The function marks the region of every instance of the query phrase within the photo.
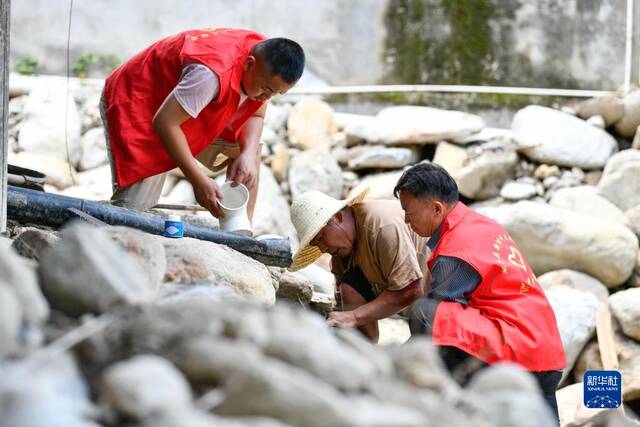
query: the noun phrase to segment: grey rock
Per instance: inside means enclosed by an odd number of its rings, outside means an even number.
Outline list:
[[[33,86],[23,112],[24,116],[20,126],[19,145],[21,151],[26,151],[65,160],[67,156],[66,149],[68,140],[70,163],[75,165],[80,158],[81,153],[80,146],[80,139],[81,123],[76,105],[72,97],[67,97],[67,88],[63,79],[39,79]]]
[[[607,288],[603,283],[591,276],[577,271],[567,269],[563,269],[545,273],[538,277],[538,281],[546,292],[556,286],[567,286],[576,290],[590,292],[600,301],[606,301],[609,297],[609,292]]]
[[[180,239],[163,239],[167,260],[165,282],[177,284],[208,284],[212,286],[227,286],[234,290],[237,294],[269,304],[275,303],[275,290],[270,273],[264,265],[224,245],[188,238]]]
[[[633,138],[636,130],[640,123],[640,91],[635,91],[626,95],[622,100],[624,107],[624,112],[621,119],[615,123],[615,128],[616,132],[626,138]]]
[[[300,273],[286,271],[280,279],[276,296],[280,298],[284,298],[295,302],[299,302],[303,304],[308,304],[311,300],[314,291],[314,287],[310,280]]]
[[[598,184],[600,194],[624,211],[640,204],[640,182],[637,178],[640,174],[640,150],[631,149],[622,151],[611,157],[604,169],[602,177]]]
[[[18,255],[10,248],[0,249],[0,271],[2,271],[2,282],[9,286],[20,303],[23,321],[28,327],[37,327],[43,324],[48,318],[50,313],[49,306],[38,285],[37,277],[34,268],[23,258]]]
[[[640,205],[631,208],[625,211],[624,213],[630,228],[636,235],[640,237]]]
[[[596,318],[599,302],[592,293],[573,289],[566,286],[556,286],[545,292],[548,299],[554,311],[566,356],[567,366],[564,370],[562,380],[567,378],[580,353],[594,334],[596,325]]]
[[[399,179],[402,174],[402,171],[397,171],[377,174],[372,174],[367,176],[349,192],[348,198],[354,196],[367,188],[370,190],[367,197],[371,199],[394,199],[393,190]]]
[[[270,168],[261,164],[260,171],[260,179],[258,192],[252,224],[254,235],[259,236],[265,234],[276,234],[290,239],[293,243],[297,243],[297,234],[290,218],[290,210],[289,205]]]
[[[510,181],[505,184],[500,191],[500,196],[506,200],[516,201],[518,200],[529,199],[533,197],[538,195],[538,190],[536,185],[530,183],[515,181]]]
[[[308,150],[294,156],[291,160],[289,172],[289,181],[292,199],[294,199],[306,191],[315,190],[323,192],[337,199],[341,198],[343,185],[341,170],[337,162],[330,153],[317,150]]]
[[[96,228],[83,223],[76,223],[63,230],[60,242],[43,254],[39,267],[39,272],[43,289],[51,305],[68,315],[77,316],[86,313],[102,313],[118,305],[132,305],[148,302],[153,298],[153,293],[146,285],[148,280],[143,271],[128,254],[109,238],[105,230]]]
[[[370,168],[378,168],[397,169],[418,161],[418,152],[416,149],[395,147],[387,147],[379,145],[363,145],[344,150],[338,158],[339,162],[348,166],[350,169],[355,170]]]
[[[460,391],[458,386],[447,371],[436,349],[432,344],[430,339],[425,337],[417,337],[403,345],[390,348],[389,352],[392,358],[397,375],[408,383],[420,388],[424,388],[429,389],[441,395],[451,398],[456,396]]]
[[[18,339],[23,315],[20,302],[11,288],[0,280],[0,359],[12,354],[18,349],[19,345]]]
[[[333,110],[330,105],[321,100],[309,97],[305,97],[292,108],[287,121],[288,137],[289,141],[295,146],[303,150],[315,149],[328,151],[331,145],[331,139],[337,129]]]
[[[46,250],[59,241],[59,237],[55,233],[35,228],[27,228],[21,232],[13,242],[12,246],[15,251],[23,257],[33,259],[37,261],[39,260],[45,250]]]
[[[515,169],[518,161],[518,157],[512,145],[500,142],[490,142],[465,149],[446,143],[438,144],[433,162],[441,165],[450,173],[457,183],[461,194],[472,199],[483,200],[497,196],[505,182],[513,178],[515,174]]]
[[[634,288],[616,292],[609,297],[609,303],[612,313],[618,320],[625,335],[640,341],[640,288]]]
[[[101,126],[88,130],[81,138],[81,157],[78,163],[78,170],[82,171],[92,169],[109,162],[106,145],[104,128]]]
[[[469,400],[483,413],[493,426],[499,427],[524,426],[536,426],[545,427],[554,425],[554,417],[544,400],[533,376],[514,365],[503,364],[494,366],[480,371],[472,378],[467,391],[473,395]]]
[[[609,288],[617,287],[628,279],[633,270],[638,249],[637,237],[626,227],[613,221],[605,221],[591,216],[580,214],[539,203],[524,201],[511,205],[482,208],[477,210],[503,225],[518,244],[535,273],[539,274],[568,267],[588,274],[600,280]]]
[[[318,292],[333,295],[335,290],[335,276],[330,272],[315,264],[310,265],[297,271],[297,273],[304,276],[312,283],[314,292]]]
[[[189,384],[175,366],[165,359],[154,355],[140,355],[113,365],[104,373],[103,386],[105,399],[121,414],[140,420],[144,419],[154,414],[158,414],[177,409],[189,407],[191,403],[191,390]]]
[[[596,128],[577,118],[550,108],[538,106],[529,106],[517,112],[514,117],[512,125],[515,135],[515,140],[523,147],[528,147],[521,152],[531,159],[538,162],[566,166],[576,166],[586,169],[594,169],[603,167],[609,158],[617,149],[617,144],[614,138],[602,129]]]
[[[597,97],[584,101],[579,104],[577,113],[580,118],[587,119],[594,116],[602,116],[607,127],[615,123],[623,117],[624,111],[624,106],[619,98],[614,95],[606,95]]]
[[[165,274],[167,262],[163,242],[163,238],[145,233],[139,230],[126,227],[110,227],[105,229],[106,233],[120,246],[120,248],[127,252],[145,274],[148,288],[154,290],[158,289]]]
[[[3,379],[0,383],[0,425],[10,427],[100,427],[97,423],[92,420],[93,405],[89,399],[87,387],[71,356],[63,354],[34,365],[27,362],[8,362],[0,365],[0,374]]]
[[[612,220],[624,225],[628,225],[628,221],[623,212],[615,205],[605,198],[600,195],[596,187],[584,185],[559,189],[555,191],[549,201],[550,205],[558,208],[567,209],[579,213],[589,215],[600,218],[604,220]]]

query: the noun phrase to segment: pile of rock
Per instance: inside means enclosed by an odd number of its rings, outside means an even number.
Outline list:
[[[323,326],[322,318],[307,310],[271,304],[282,299],[324,313],[333,305],[333,278],[324,267],[313,265],[298,274],[264,266],[225,247],[187,239],[175,241],[115,227],[107,230],[66,229],[60,237],[55,233],[17,227],[8,243],[32,263],[25,266],[28,286],[12,285],[11,275],[0,289],[3,319],[0,352],[5,355],[39,355],[41,343],[79,323],[77,318],[88,313],[115,316],[112,325],[59,359],[59,372],[43,372],[43,397],[66,371],[80,387],[86,381],[96,401],[88,402],[86,390],[76,408],[90,407],[106,425],[178,425],[186,416],[193,425],[216,422],[222,425],[315,425],[373,425],[521,425],[541,418],[523,415],[532,409],[510,397],[528,391],[527,379],[514,381],[518,390],[480,379],[466,390],[452,386],[425,343],[412,344],[401,351],[371,347],[358,337],[340,330],[336,335]],[[370,197],[393,198],[392,191],[404,167],[425,160],[443,165],[456,179],[462,196],[476,209],[503,224],[522,249],[544,287],[556,313],[569,364],[560,393],[562,425],[588,425],[602,416],[595,412],[580,413],[582,373],[601,367],[595,339],[596,312],[601,303],[608,303],[613,315],[626,401],[640,398],[640,335],[635,324],[640,314],[640,179],[640,91],[625,96],[596,98],[564,111],[532,105],[516,113],[510,129],[488,128],[480,117],[466,113],[413,106],[388,107],[373,116],[338,113],[320,99],[304,98],[294,105],[273,103],[265,120],[263,161],[254,228],[257,234],[277,234],[297,240],[289,215],[290,202],[307,190],[319,190],[338,198],[370,186]],[[47,190],[91,199],[110,197],[110,174],[97,107],[101,85],[72,82],[71,101],[65,105],[61,90],[65,81],[39,77],[14,86],[10,105],[11,163],[45,172],[51,180]],[[190,184],[176,175],[167,180],[162,203],[196,204]],[[145,374],[167,382],[154,393],[146,392]],[[66,155],[62,113],[66,109],[69,122],[66,130],[70,153]],[[481,405],[471,404],[469,396],[478,392],[486,398]],[[24,265],[22,258],[6,254],[9,264]],[[518,422],[510,420],[505,408],[518,412]],[[67,355],[79,358],[80,375]],[[252,299],[268,306],[243,303],[238,298]],[[200,219],[216,226],[207,214]],[[25,361],[10,366],[17,372]]]
[[[484,371],[462,389],[450,377],[429,341],[420,338],[402,346],[373,346],[354,331],[327,328],[322,316],[278,297],[276,277],[280,273],[280,286],[295,287],[300,278],[268,268],[221,245],[189,239],[173,240],[120,227],[101,228],[78,222],[58,232],[29,229],[20,230],[11,247],[1,246],[0,315],[0,417],[2,425],[39,427],[52,426],[283,426],[548,426],[553,421],[531,377],[514,366],[500,366]]]

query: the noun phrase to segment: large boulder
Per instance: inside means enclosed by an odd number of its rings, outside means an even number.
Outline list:
[[[384,109],[375,116],[367,116],[351,114],[337,114],[336,119],[339,127],[342,128],[351,142],[366,141],[370,143],[378,143],[395,145],[406,144],[422,144],[435,143],[445,140],[456,142],[461,142],[470,136],[476,134],[485,127],[485,123],[480,117],[463,112],[443,110],[429,107],[415,106],[397,106]]]
[[[634,339],[640,342],[640,288],[634,288],[616,292],[609,297],[609,304],[611,308],[612,314],[616,317],[620,324],[621,328],[625,335]]]
[[[289,205],[286,200],[280,187],[276,181],[270,168],[261,164],[259,186],[256,204],[252,223],[254,235],[259,236],[263,234],[275,234],[290,238],[294,243],[297,242],[297,235],[295,229],[291,221]]]
[[[71,356],[65,353],[54,354],[34,365],[33,360],[25,362],[8,362],[0,365],[0,374],[3,378],[0,382],[0,425],[10,427],[99,427],[100,425],[91,419],[95,409],[89,397],[88,389],[84,379]]]
[[[402,171],[391,172],[368,175],[357,184],[349,193],[349,198],[363,191],[364,189],[369,188],[368,198],[375,199],[394,199],[393,190],[402,174]]]
[[[81,138],[81,148],[82,154],[78,164],[78,169],[82,171],[94,168],[109,162],[106,145],[104,127],[96,127],[87,131]]]
[[[626,227],[618,223],[549,206],[545,204],[525,201],[510,205],[479,208],[479,212],[488,216],[503,225],[518,244],[536,274],[541,274],[558,269],[569,268],[586,273],[602,281],[607,287],[612,288],[620,285],[628,279],[633,270],[638,249],[638,238]]]
[[[104,398],[122,415],[142,420],[151,416],[190,407],[191,403],[191,390],[189,384],[176,367],[167,360],[161,357],[150,354],[146,355],[139,355],[111,366],[104,373],[103,382]]]
[[[207,284],[214,286],[228,286],[238,294],[264,303],[271,304],[275,303],[275,290],[271,275],[264,265],[226,246],[190,238],[164,239],[164,243],[167,260],[166,273],[164,279],[168,283],[188,285]]]
[[[594,216],[606,220],[612,220],[624,225],[628,225],[628,221],[623,211],[604,197],[599,194],[597,187],[584,185],[585,186],[569,187],[560,189],[554,192],[549,201],[550,205],[558,208],[567,209],[575,212]]]
[[[138,230],[126,227],[111,227],[104,229],[107,233],[123,250],[127,252],[145,274],[147,281],[147,287],[154,290],[158,289],[164,277],[166,269],[166,257],[162,237],[151,235]]]
[[[580,272],[567,269],[562,269],[545,273],[538,277],[538,281],[546,292],[557,286],[567,286],[574,289],[591,293],[601,302],[606,301],[609,297],[609,292],[606,286],[601,282],[593,277]]]
[[[437,147],[434,157],[433,162],[439,164],[445,168],[457,182],[460,194],[472,199],[483,200],[497,196],[504,183],[514,177],[518,161],[518,157],[512,145],[500,142],[490,142],[471,147],[466,149],[450,143],[440,142]]]
[[[578,357],[595,332],[596,324],[596,318],[599,302],[597,298],[590,292],[581,291],[564,286],[556,286],[546,291],[546,295],[554,311],[566,356],[567,365],[563,373],[563,380],[568,377]]]
[[[312,190],[320,191],[332,197],[339,199],[342,195],[343,183],[342,172],[336,160],[330,153],[319,150],[307,150],[296,155],[291,159],[289,171],[289,181],[291,194],[293,199],[306,192]]]
[[[39,267],[40,281],[46,296],[52,307],[72,316],[79,316],[86,313],[102,313],[119,305],[135,305],[148,302],[154,298],[153,292],[148,286],[148,279],[140,266],[110,238],[105,230],[78,222],[63,230],[60,241],[43,254]]]
[[[403,167],[416,162],[418,159],[418,150],[409,148],[399,147],[388,147],[380,145],[361,145],[347,149],[335,150],[333,153],[341,164],[347,165],[350,169],[355,170],[371,168],[378,168],[395,169]]]
[[[75,170],[69,165],[65,159],[57,157],[45,155],[35,152],[22,151],[17,153],[9,152],[8,159],[8,163],[12,165],[22,167],[40,172],[46,175],[46,182],[60,190],[65,189],[73,185],[73,181],[76,174]]]
[[[79,161],[81,154],[80,142],[81,122],[74,98],[68,94],[65,79],[38,79],[31,91],[23,111],[24,117],[20,125],[20,130],[18,142],[20,151],[26,151],[67,161],[67,146],[68,150],[70,163],[74,165]]]
[[[446,140],[454,142],[460,141],[480,131],[485,127],[485,123],[479,116],[457,111],[452,111],[420,106],[395,106],[382,109],[376,117],[381,126],[387,126],[394,129],[396,133],[392,139],[385,142],[391,144],[434,143]]]
[[[517,112],[512,123],[516,142],[523,147],[528,147],[521,152],[534,161],[571,167],[575,166],[585,169],[593,169],[602,168],[606,163],[608,159],[617,149],[617,144],[614,138],[602,129],[593,126],[578,118],[550,108],[538,106],[529,106]]]
[[[606,126],[610,126],[622,118],[624,113],[624,106],[620,99],[615,95],[604,95],[584,101],[579,104],[577,113],[580,118],[587,119],[594,116],[601,116],[604,120]]]
[[[624,211],[640,204],[640,170],[640,150],[630,149],[616,154],[610,158],[606,165],[601,179],[598,184],[599,193],[614,204]]]
[[[640,90],[637,90],[626,95],[622,100],[624,111],[622,117],[615,124],[615,128],[616,132],[626,138],[633,138],[637,128],[640,124]]]
[[[292,109],[289,115],[287,124],[289,141],[295,146],[303,150],[312,149],[317,149],[328,151],[331,146],[332,138],[336,131],[336,124],[333,110],[329,104],[318,99],[307,97],[298,102]]]

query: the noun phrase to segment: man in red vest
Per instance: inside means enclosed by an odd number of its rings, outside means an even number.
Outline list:
[[[252,218],[258,186],[261,144],[260,139],[268,100],[274,95],[287,92],[302,75],[305,59],[303,50],[295,41],[282,38],[268,39],[252,31],[220,28],[185,31],[156,42],[116,69],[106,80],[101,104],[112,168],[114,187],[113,199],[117,204],[138,209],[146,209],[156,204],[160,196],[166,173],[177,166],[192,185],[197,201],[217,217],[223,216],[217,201],[222,198],[218,185],[200,168],[196,159],[212,170],[219,170],[227,165],[227,178],[237,184],[243,184],[251,191],[248,212]]]
[[[458,200],[458,188],[452,177],[440,166],[429,163],[420,163],[404,172],[394,190],[405,212],[405,221],[418,235],[430,237],[428,245],[432,252],[428,264],[432,280],[426,296],[413,305],[409,316],[412,334],[429,334],[435,345],[439,346],[446,365],[455,375],[461,371],[468,378],[468,368],[474,365],[478,367],[499,362],[510,362],[518,364],[533,374],[541,386],[545,399],[557,417],[556,389],[561,377],[562,369],[566,367],[565,355],[554,313],[533,272],[517,245],[502,226],[492,220],[473,211]]]

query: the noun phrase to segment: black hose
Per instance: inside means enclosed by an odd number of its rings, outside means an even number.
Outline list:
[[[68,208],[74,208],[84,212],[110,225],[119,225],[138,229],[151,234],[162,235],[164,231],[164,219],[156,215],[136,211],[103,203],[94,202],[82,199],[8,186],[7,201],[7,218],[24,223],[29,223],[57,227],[61,227],[67,222],[78,217]],[[290,243],[288,239],[271,239],[262,241],[212,228],[184,223],[184,237],[190,237],[225,245],[267,265],[274,266],[287,267],[292,263]]]

